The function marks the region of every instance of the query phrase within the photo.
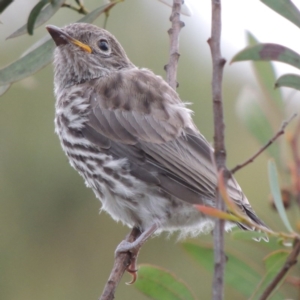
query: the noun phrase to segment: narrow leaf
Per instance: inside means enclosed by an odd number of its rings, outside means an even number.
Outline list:
[[[300,69],[300,55],[294,51],[288,48],[281,45],[268,43],[269,44],[260,44],[253,46],[247,47],[238,53],[234,56],[231,62],[244,61],[250,60],[259,61],[277,61],[285,63],[293,66]]]
[[[261,88],[268,101],[269,108],[273,111],[274,109],[274,102],[282,113],[284,106],[284,102],[282,98],[281,91],[278,89],[274,89],[274,83],[276,80],[276,76],[274,68],[272,62],[252,62],[255,73]],[[249,46],[253,46],[259,43],[257,39],[248,31],[247,36]]]
[[[0,88],[4,85],[10,84],[17,81],[29,76],[33,74],[44,67],[51,62],[54,49],[55,45],[50,36],[45,40],[45,36],[41,45],[25,55],[16,61],[4,68],[0,70]],[[103,5],[82,18],[78,22],[82,22],[91,23],[101,14],[115,5],[120,1],[115,1],[110,3]],[[37,42],[40,43],[40,41]]]
[[[159,267],[148,265],[140,265],[138,272],[138,278],[134,285],[137,289],[145,295],[153,299],[162,300],[160,299],[169,300],[195,300],[196,298],[184,282],[183,282],[170,272]]]
[[[273,130],[267,117],[265,113],[262,109],[259,100],[259,95],[257,95],[256,91],[250,88],[244,88],[238,97],[237,101],[237,105],[238,115],[245,126],[250,132],[258,141],[263,147],[266,143],[274,134]],[[278,143],[274,143],[269,147],[268,146],[267,151],[271,157],[274,157],[277,163],[280,164],[280,151]]]
[[[277,274],[280,270],[285,262],[289,254],[289,252],[285,250],[278,250],[280,251],[275,251],[270,254],[265,258],[265,262],[266,272],[255,291],[251,297],[251,299],[259,299],[259,298],[269,284]],[[275,291],[274,289],[273,294],[279,288],[287,274],[283,277],[283,278],[280,284],[277,285]],[[277,291],[276,296],[278,296],[278,292]],[[278,299],[282,299],[284,298],[280,298]],[[274,297],[271,298],[274,299]]]
[[[273,196],[275,205],[280,216],[284,224],[288,231],[293,232],[294,232],[291,226],[287,216],[286,213],[283,203],[279,184],[277,171],[276,166],[273,160],[271,158],[268,163],[268,168],[269,182],[271,190],[272,196]]]
[[[195,205],[195,208],[199,210],[201,212],[205,214],[213,217],[216,218],[227,220],[235,222],[242,222],[242,219],[239,218],[235,216],[222,211],[215,208],[201,205]]]
[[[243,260],[230,253],[225,253],[229,260],[226,262],[225,273],[225,281],[226,285],[230,286],[243,295],[249,297],[252,293],[254,288],[258,283],[261,276],[253,267],[253,264],[247,263]],[[208,246],[203,246],[191,243],[183,243],[182,245],[184,250],[202,267],[203,267],[212,274],[214,266],[213,251],[212,247]]]
[[[277,1],[271,0],[261,0],[262,4],[263,3],[272,9],[279,14],[293,23],[300,28],[300,12],[296,6],[295,6],[291,0],[275,0]]]
[[[297,90],[300,90],[300,76],[295,74],[286,74],[280,77],[279,77],[275,84],[275,86],[276,88],[281,87],[288,87],[293,88]]]
[[[52,2],[46,5],[40,12],[35,20],[33,29],[34,29],[40,26],[46,22],[60,9],[62,5],[66,0],[52,0]],[[24,25],[9,36],[6,38],[8,39],[17,37],[27,33],[27,24]]]
[[[48,4],[50,0],[42,0],[38,2],[31,11],[28,18],[27,25],[27,31],[29,35],[33,35],[33,31],[35,22],[42,9]]]
[[[11,84],[5,84],[7,85],[0,86],[0,97],[2,95],[10,88]]]
[[[1,13],[15,0],[1,0],[0,3],[0,13]]]

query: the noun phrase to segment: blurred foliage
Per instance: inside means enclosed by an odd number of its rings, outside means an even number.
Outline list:
[[[31,76],[50,62],[54,46],[52,42],[41,39],[18,60],[0,71],[0,94],[4,93],[14,81],[24,79],[2,99],[2,109],[0,113],[0,185],[0,225],[3,230],[0,241],[0,298],[6,300],[21,299],[97,299],[112,265],[114,247],[128,231],[113,223],[105,214],[98,217],[98,201],[85,201],[94,197],[90,191],[84,189],[82,181],[69,166],[53,134],[53,108],[49,69],[44,70],[37,76]],[[228,299],[257,299],[259,294],[278,272],[290,250],[283,249],[273,237],[269,243],[252,243],[256,233],[233,231],[232,237],[225,242],[229,260],[226,272],[226,294]],[[167,34],[169,9],[159,6],[151,7],[145,0],[127,1],[122,8],[116,7],[113,11],[112,27],[118,34],[122,43],[134,59],[142,65],[146,63],[157,73],[163,73],[163,66],[167,59]],[[206,236],[201,244],[182,243],[183,250],[197,263],[188,263],[175,246],[173,240],[166,242],[157,239],[148,243],[140,257],[176,270],[202,299],[209,299],[210,295],[213,263],[212,247],[204,243],[212,237]],[[241,119],[259,144],[264,145],[276,131],[279,123],[286,117],[285,102],[279,90],[274,90],[275,74],[271,63],[254,62],[254,69],[264,96],[260,97],[246,90],[243,95]],[[181,96],[186,99],[209,99],[193,105],[197,116],[196,122],[207,136],[211,135],[209,83],[205,64],[201,61],[194,62],[190,55],[191,48],[182,43],[182,53],[179,77]],[[140,268],[136,288],[154,299],[168,299],[196,299],[191,289],[174,275],[160,268],[147,265]],[[80,14],[87,12],[80,1],[68,6],[61,0],[42,0],[34,4],[26,24],[14,32],[9,38],[20,36],[21,41],[18,47],[23,47],[27,31],[35,35],[39,27],[51,18],[58,22],[74,22],[76,18],[65,13],[55,20],[63,4]],[[267,149],[269,155],[274,158],[281,174],[284,178],[284,184],[291,192],[292,209],[299,210],[299,177],[295,166],[289,166],[285,147],[286,141],[280,140]],[[248,37],[250,50],[243,59],[274,59],[273,49],[276,53],[276,59],[294,64],[298,58],[297,53],[281,46],[260,45],[250,33]],[[229,102],[225,112],[229,117],[226,126],[235,132],[234,138],[229,137],[228,152],[236,159],[241,159],[242,148],[249,150],[249,144],[236,147],[236,141],[245,138],[244,134],[231,117],[233,102]],[[271,299],[293,298],[299,296],[299,265],[297,265],[282,286]],[[261,1],[299,26],[299,15],[292,2],[287,0],[273,1]],[[261,199],[264,184],[256,169],[254,173],[248,172],[250,180],[246,179],[253,198]],[[116,299],[147,299],[143,295],[125,287],[122,281],[116,295]],[[276,83],[277,87],[286,86],[299,88],[299,75],[289,74],[279,78]],[[91,22],[119,1],[113,1],[93,10],[79,21]],[[263,214],[273,224],[277,223],[278,215],[271,211],[267,212],[267,201],[258,205],[259,215]],[[225,97],[229,99],[234,98],[233,88],[241,83],[236,78],[224,83]],[[287,212],[292,227],[299,228],[299,217]],[[0,12],[11,6],[12,0],[0,0]],[[290,134],[289,145],[297,144],[297,131]],[[202,85],[195,84],[190,79],[200,78]],[[278,203],[278,180],[276,180],[277,193],[273,200]],[[265,267],[260,263],[262,256],[266,256]],[[7,53],[2,63],[12,58]],[[253,187],[255,180],[258,185],[257,192]],[[203,53],[203,61],[208,60]],[[279,211],[282,219],[282,207]]]

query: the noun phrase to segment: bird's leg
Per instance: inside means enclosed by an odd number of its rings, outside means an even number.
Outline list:
[[[115,255],[116,255],[123,252],[130,252],[131,254],[131,261],[130,265],[126,269],[133,277],[132,281],[127,284],[132,284],[136,281],[137,275],[137,268],[136,264],[139,251],[142,246],[154,232],[158,229],[158,226],[155,222],[153,225],[149,227],[145,230],[132,242],[126,241],[128,240],[123,240],[117,247],[115,251]]]

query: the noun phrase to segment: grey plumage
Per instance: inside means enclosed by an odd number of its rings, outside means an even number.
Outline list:
[[[196,210],[192,204],[214,206],[217,180],[216,169],[212,159],[213,149],[193,123],[190,110],[182,102],[177,94],[163,79],[147,69],[139,69],[130,62],[121,46],[113,36],[105,30],[89,24],[71,24],[61,30],[50,26],[48,30],[57,44],[54,57],[55,75],[56,115],[55,124],[63,148],[70,160],[71,165],[80,173],[102,203],[102,207],[114,218],[130,226],[138,226],[142,231],[157,223],[158,231],[169,231],[180,230],[184,234],[188,233],[195,234],[211,229],[213,224],[210,219]],[[228,181],[228,191],[230,196],[247,216],[258,224],[263,224],[255,214],[237,182],[233,178]],[[77,40],[85,45],[78,44]],[[99,48],[100,42],[103,49]]]

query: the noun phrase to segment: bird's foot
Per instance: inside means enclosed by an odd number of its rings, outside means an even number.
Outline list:
[[[132,242],[128,242],[127,240],[123,240],[117,247],[115,251],[115,255],[116,257],[119,253],[130,252],[131,256],[131,260],[130,263],[127,268],[126,271],[132,275],[132,280],[128,283],[126,284],[132,284],[136,281],[137,277],[137,258],[140,250],[142,246],[155,231],[157,230],[158,226],[157,224],[154,224],[141,233],[141,234],[136,240]]]

